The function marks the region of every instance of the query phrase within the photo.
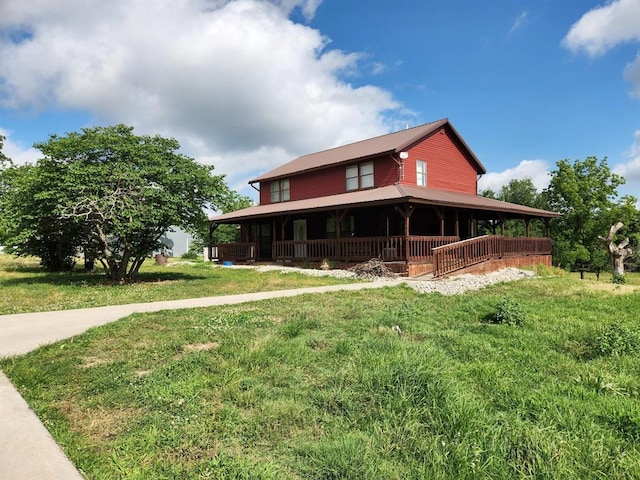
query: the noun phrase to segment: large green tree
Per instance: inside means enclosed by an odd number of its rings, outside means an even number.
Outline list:
[[[55,183],[56,179],[41,175],[33,165],[15,166],[8,157],[0,152],[0,243],[8,246],[7,251],[17,253],[26,253],[37,256],[48,270],[57,271],[66,270],[73,267],[75,250],[74,237],[78,232],[70,226],[66,229],[63,221],[59,221],[45,213],[56,205],[45,192],[48,185]],[[0,138],[0,143],[4,144],[4,138]]]
[[[52,134],[48,141],[34,145],[45,155],[36,164],[3,169],[1,176],[7,180],[9,198],[0,204],[3,214],[9,214],[3,240],[18,255],[39,255],[42,259],[44,245],[55,244],[66,259],[70,253],[67,244],[75,251],[79,248],[99,260],[112,280],[121,282],[134,277],[150,252],[158,248],[161,236],[173,225],[192,231],[198,228],[205,219],[204,208],[218,208],[219,202],[230,194],[222,175],[212,175],[213,166],[205,166],[178,152],[180,145],[176,140],[155,136],[135,136],[132,127],[117,125],[108,127],[87,128],[61,137]],[[60,238],[51,235],[59,231]],[[48,268],[55,269],[55,263]]]
[[[11,160],[5,155],[3,151],[4,149],[4,143],[6,139],[3,135],[0,135],[0,167],[2,167],[11,162]]]
[[[31,255],[39,257],[43,266],[50,271],[64,271],[73,268],[82,230],[76,222],[61,218],[54,213],[58,205],[58,201],[53,191],[57,185],[57,177],[33,165],[28,164],[21,166],[10,166],[0,171],[0,181],[3,191],[0,200],[0,243],[7,245],[7,251],[19,255]]]
[[[551,227],[554,249],[554,262],[567,269],[589,268],[597,272],[608,266],[609,258],[603,247],[597,236],[606,235],[612,225],[622,221],[625,225],[635,225],[637,216],[636,199],[629,196],[618,198],[618,187],[626,182],[624,178],[612,172],[607,163],[607,159],[599,160],[594,156],[572,162],[566,159],[556,163],[556,170],[552,171],[550,184],[542,193],[544,208],[564,214],[562,218],[553,221]]]

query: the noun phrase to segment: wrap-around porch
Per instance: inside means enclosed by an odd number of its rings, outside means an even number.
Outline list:
[[[398,273],[411,276],[432,272],[436,275],[443,275],[487,260],[511,257],[534,256],[539,263],[550,264],[551,242],[548,237],[530,237],[531,216],[516,217],[494,212],[410,203],[398,205],[370,206],[366,208],[332,210],[282,215],[251,219],[240,223],[240,242],[224,244],[211,244],[208,251],[210,260],[238,262],[281,262],[287,264],[318,264],[326,260],[340,266],[346,266],[379,257]],[[522,218],[525,237],[504,237],[505,220],[514,218]],[[479,221],[485,231],[489,228],[491,235],[479,235]],[[548,236],[548,218],[540,218],[546,231]]]

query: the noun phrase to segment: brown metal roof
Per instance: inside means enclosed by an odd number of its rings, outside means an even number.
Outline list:
[[[360,207],[374,205],[406,203],[423,203],[421,204],[462,208],[503,213],[520,216],[551,218],[556,218],[562,216],[556,213],[501,201],[476,195],[439,190],[416,186],[400,185],[389,186],[309,199],[256,206],[209,218],[213,223],[236,223],[247,220],[269,217],[279,215],[329,210],[348,207]]]
[[[450,123],[447,118],[434,122],[342,146],[301,156],[250,181],[250,184],[318,169],[337,164],[370,157],[388,153],[397,153],[403,150],[444,126],[448,125],[476,163],[480,173],[487,173],[484,167]]]

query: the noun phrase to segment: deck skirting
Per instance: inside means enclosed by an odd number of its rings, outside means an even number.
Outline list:
[[[552,255],[528,255],[526,256],[520,256],[508,257],[497,259],[492,259],[451,273],[450,275],[469,274],[485,274],[507,268],[534,268],[540,265],[547,267],[552,267]]]

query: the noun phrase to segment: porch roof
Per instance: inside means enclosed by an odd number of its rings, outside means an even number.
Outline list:
[[[440,120],[388,134],[325,150],[301,156],[257,177],[249,182],[251,184],[315,170],[329,166],[373,157],[386,154],[394,154],[403,151],[444,126],[448,126],[466,150],[475,163],[478,174],[486,174],[486,169],[447,119],[445,118]]]
[[[517,217],[556,218],[563,216],[557,213],[505,202],[472,194],[459,193],[414,186],[402,185],[393,185],[383,187],[351,192],[329,196],[255,206],[221,215],[210,217],[210,221],[214,223],[236,223],[247,220],[271,217],[277,215],[325,211],[346,208],[407,203],[414,203],[437,206],[460,208],[490,212],[498,212],[507,216]]]

